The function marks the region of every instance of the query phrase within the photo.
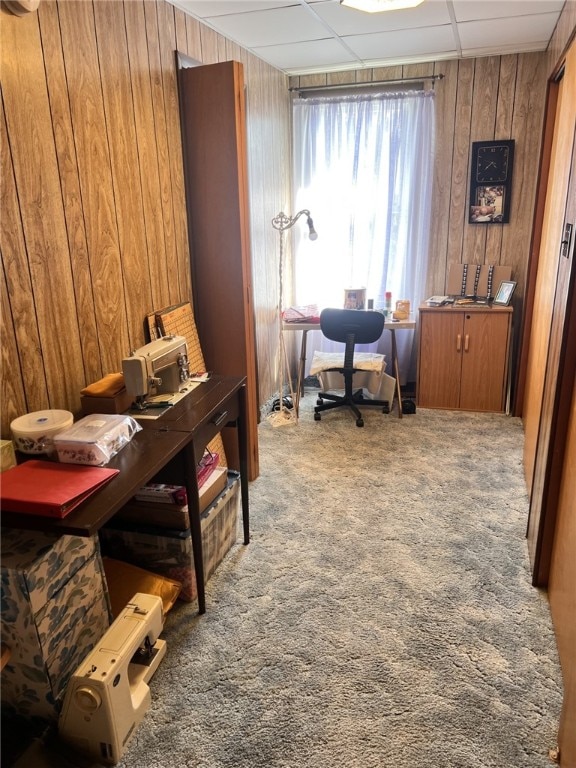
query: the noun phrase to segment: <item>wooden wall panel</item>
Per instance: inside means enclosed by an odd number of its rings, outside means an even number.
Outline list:
[[[525,285],[533,222],[539,157],[539,148],[542,138],[544,110],[542,95],[546,87],[545,58],[532,55],[520,55],[518,59],[511,137],[515,138],[514,179],[511,216],[514,222],[514,228],[503,228],[501,263],[512,265],[514,278],[518,283],[514,299],[516,308],[520,306],[525,293]]]
[[[186,22],[187,44],[186,51],[188,56],[198,61],[202,61],[200,24],[197,20],[187,15],[186,16]]]
[[[500,63],[498,57],[485,57],[476,61],[474,72],[474,84],[469,143],[477,141],[496,138],[494,132],[497,106],[498,88]],[[487,245],[488,226],[469,225],[464,227],[463,252],[466,256],[466,262],[473,264],[484,264]],[[471,175],[469,153],[467,159],[468,170],[466,184],[466,199],[470,204],[469,197],[470,177]],[[464,205],[464,222],[468,221],[468,206]],[[499,138],[508,138],[507,135]],[[499,231],[502,227],[496,227]]]
[[[168,146],[172,201],[174,216],[174,222],[176,269],[174,276],[174,294],[191,298],[191,285],[185,192],[179,106],[176,73],[176,57],[175,14],[182,13],[164,0],[157,0],[158,25],[160,45],[160,59],[162,67],[163,100]]]
[[[74,141],[90,261],[90,272],[94,295],[98,341],[103,373],[117,371],[122,356],[129,350],[128,322],[115,201],[103,98],[98,49],[94,26],[94,12],[92,3],[58,2],[58,10]],[[72,402],[72,391],[65,400]]]
[[[557,68],[561,63],[568,48],[576,34],[576,0],[566,0],[559,20],[557,24],[548,47],[547,66],[547,75],[549,76],[556,72]]]
[[[192,298],[175,55],[177,46],[190,57],[208,62],[233,58],[251,63],[247,77],[247,99],[254,91],[249,155],[254,154],[250,187],[258,192],[259,204],[251,215],[252,229],[263,242],[252,239],[263,286],[275,278],[273,235],[269,220],[289,197],[287,190],[289,146],[289,100],[286,77],[162,0],[114,0],[110,2],[75,0],[42,0],[39,11],[19,18],[0,5],[0,55],[2,59],[2,116],[1,250],[3,271],[2,342],[2,437],[9,437],[9,422],[22,413],[47,407],[66,408],[79,415],[80,389],[104,374],[117,370],[130,347],[145,343],[144,313]],[[275,310],[275,299],[263,289],[261,296],[263,355],[277,344],[277,335],[269,339],[270,316]],[[263,399],[269,398],[273,381],[265,365]],[[264,168],[264,179],[253,177]]]
[[[11,414],[24,414],[27,401],[35,403],[35,408],[42,409],[48,407],[49,401],[44,369],[40,364],[42,347],[37,324],[31,276],[25,259],[26,247],[19,211],[17,195],[3,110],[2,108],[0,124],[1,133],[0,154],[2,181],[0,188],[0,200],[2,215],[2,226],[0,230],[0,246],[3,267],[2,280],[2,325],[0,329],[2,345],[2,411]]]
[[[429,296],[437,292],[437,286],[442,286],[442,293],[447,270],[450,212],[452,196],[452,173],[446,173],[447,168],[452,168],[454,145],[454,129],[459,63],[455,61],[436,63],[435,74],[444,74],[441,86],[436,88],[436,149],[434,161],[434,191],[431,216],[434,223],[430,232],[429,263],[425,294]]]
[[[274,214],[291,208],[290,94],[287,89],[288,78],[163,0],[114,0],[113,4],[75,0],[43,0],[39,13],[17,18],[2,9],[2,48],[13,63],[1,72],[7,127],[8,169],[14,175],[16,209],[4,211],[2,253],[12,317],[44,295],[52,298],[38,314],[37,341],[17,343],[19,359],[6,390],[24,393],[26,410],[49,405],[78,411],[80,387],[117,368],[130,345],[145,342],[140,311],[192,299],[175,64],[175,48],[204,63],[236,59],[244,63],[246,80],[250,213],[260,397],[262,405],[274,394],[278,335],[276,321],[278,235],[270,224]],[[466,216],[471,135],[491,126],[490,137],[509,133],[518,140],[525,114],[532,126],[516,164],[520,168],[522,200],[530,200],[536,183],[539,121],[545,98],[535,68],[543,53],[473,60],[442,62],[313,75],[291,80],[303,85],[352,80],[359,82],[443,72],[444,79],[435,83],[438,109],[436,170],[427,293],[441,293],[452,262],[504,263],[514,255],[519,270],[525,266],[524,228],[517,248],[517,219],[502,228],[471,231]],[[49,118],[36,154],[26,158],[43,190],[56,190],[42,199],[47,213],[40,228],[19,202],[24,199],[16,160],[26,152],[27,127],[19,134],[27,107],[7,76],[13,70],[23,83],[36,82],[28,92],[31,112]],[[23,234],[35,230],[43,251],[55,251],[59,278],[39,271],[26,236],[15,251],[15,219],[21,221]],[[48,338],[48,317],[56,330],[71,327],[72,343],[61,347],[53,330]],[[3,415],[2,435],[21,406],[17,400]],[[28,290],[15,275],[17,262],[19,274],[31,275]],[[47,360],[32,373],[29,360]],[[120,168],[123,154],[134,168]],[[489,73],[493,82],[487,85],[480,73]],[[126,108],[126,124],[119,120]],[[63,353],[67,361],[55,364]]]
[[[162,207],[158,205],[158,195],[161,185],[159,170],[160,165],[156,140],[154,115],[148,55],[145,17],[143,4],[139,2],[124,3],[128,57],[130,69],[130,81],[134,106],[135,147],[138,154],[139,179],[142,191],[144,249],[147,259],[145,275],[149,281],[151,293],[151,305],[155,308],[162,308],[170,304],[169,274],[166,268],[166,247],[164,235],[164,220]]]
[[[150,89],[150,106],[153,115],[156,150],[158,161],[158,175],[159,187],[156,191],[156,217],[161,220],[165,247],[165,259],[161,251],[155,258],[156,269],[164,272],[168,293],[168,300],[160,306],[156,305],[150,311],[188,299],[182,297],[191,294],[191,289],[180,291],[179,278],[179,260],[171,177],[171,161],[166,113],[164,106],[163,68],[162,65],[156,0],[144,0],[144,13],[146,32],[146,41],[149,65]]]
[[[13,285],[8,284],[12,313],[19,337],[19,345],[28,348],[27,323],[35,317],[40,346],[29,350],[25,357],[37,367],[42,360],[45,383],[29,370],[25,373],[30,377],[26,395],[34,410],[55,406],[62,391],[68,397],[77,390],[84,377],[74,291],[59,175],[41,43],[38,16],[34,14],[11,23],[12,19],[2,19],[2,44],[0,48],[4,109],[15,182],[25,247],[28,259],[21,250],[12,252],[15,262],[5,268],[14,279],[19,271],[29,275],[31,292],[13,292]],[[11,50],[18,50],[27,63],[23,69],[11,54]],[[15,232],[19,224],[10,220],[7,224]],[[71,373],[63,378],[63,371],[69,367]],[[60,334],[54,330],[61,327],[67,332]],[[31,382],[38,382],[38,387],[32,387]]]
[[[98,52],[102,82],[102,92],[108,141],[115,210],[124,281],[124,296],[128,318],[129,344],[124,351],[125,356],[138,345],[140,333],[135,339],[133,329],[138,329],[142,319],[153,305],[147,258],[147,248],[136,134],[123,5],[122,0],[109,0],[106,4],[95,2],[95,31],[98,42]]]
[[[464,236],[469,226],[465,225],[467,214],[469,176],[470,142],[473,101],[474,71],[474,60],[459,61],[455,114],[455,121],[450,130],[454,137],[451,171],[452,182],[450,202],[447,259],[447,272],[453,264],[464,263],[473,259],[474,255],[464,251]],[[437,135],[437,142],[443,142],[445,138]],[[444,282],[439,293],[445,293]],[[441,278],[446,279],[446,274]],[[442,86],[443,80],[438,86]]]
[[[39,17],[46,76],[64,207],[70,252],[76,302],[76,307],[82,307],[82,311],[77,313],[85,376],[91,382],[103,376],[98,344],[95,307],[91,281],[89,257],[82,203],[70,108],[68,97],[58,15],[56,2],[52,1],[40,4]]]

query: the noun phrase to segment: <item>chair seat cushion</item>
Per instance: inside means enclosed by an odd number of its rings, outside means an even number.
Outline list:
[[[344,364],[344,352],[323,352],[315,351],[310,369],[310,375],[314,375],[326,370],[337,368],[342,368]],[[354,369],[373,371],[380,373],[385,369],[385,355],[374,353],[355,353],[354,358]]]

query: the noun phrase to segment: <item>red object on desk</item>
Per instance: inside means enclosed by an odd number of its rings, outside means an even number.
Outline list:
[[[304,322],[313,323],[320,323],[320,314],[317,305],[308,305],[304,306],[289,307],[283,311],[282,316],[283,321],[287,323],[300,323]]]
[[[29,460],[2,473],[0,480],[0,503],[3,510],[20,513],[60,518],[64,517],[95,492],[119,473],[119,470],[91,466],[59,463],[39,460]]]

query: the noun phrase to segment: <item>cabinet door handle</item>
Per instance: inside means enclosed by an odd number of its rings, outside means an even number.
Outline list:
[[[462,352],[461,351],[461,334],[457,334],[457,343],[456,348],[458,353]]]
[[[469,335],[467,334],[466,333],[465,338],[464,351],[467,352],[469,351]]]

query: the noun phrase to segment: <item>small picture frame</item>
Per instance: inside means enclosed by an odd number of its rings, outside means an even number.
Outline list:
[[[357,289],[344,289],[344,309],[364,310],[366,307],[366,288],[361,288]]]
[[[493,301],[493,304],[503,306],[507,306],[509,305],[513,294],[517,284],[515,281],[502,281]]]

